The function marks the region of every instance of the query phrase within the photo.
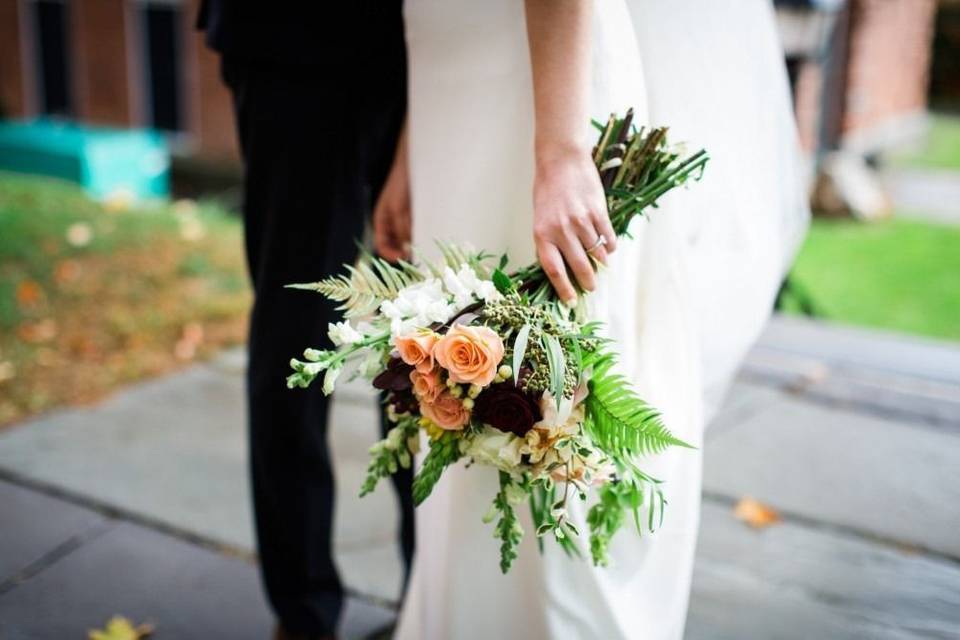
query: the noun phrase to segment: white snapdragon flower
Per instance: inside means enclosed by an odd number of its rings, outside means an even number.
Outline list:
[[[346,320],[341,322],[328,324],[328,335],[335,346],[347,345],[354,344],[363,340],[364,336],[358,331]]]
[[[473,268],[464,262],[455,273],[450,267],[444,269],[443,282],[445,287],[455,298],[457,304],[461,309],[473,302],[474,298],[487,302],[496,301],[502,297],[492,281],[480,279]]]
[[[475,274],[469,268],[467,265],[462,265],[459,271],[455,273],[450,267],[445,267],[443,275],[443,283],[446,289],[454,298],[456,305],[460,308],[466,307],[473,302],[473,290],[468,281],[463,277],[468,273],[476,278]]]
[[[501,299],[503,296],[497,289],[493,282],[489,280],[481,280],[475,292],[478,297],[485,302],[493,302]]]

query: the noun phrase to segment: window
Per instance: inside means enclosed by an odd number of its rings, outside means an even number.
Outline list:
[[[181,38],[181,29],[183,18],[182,8],[177,3],[153,1],[137,3],[141,27],[147,124],[155,128],[173,132],[180,131],[185,128],[183,102],[182,75],[183,54]]]
[[[34,0],[31,8],[34,33],[35,58],[37,66],[37,104],[41,113],[53,115],[69,115],[72,110],[71,69],[69,51],[68,10],[64,0]]]

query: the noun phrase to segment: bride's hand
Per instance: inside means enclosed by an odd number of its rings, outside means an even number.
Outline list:
[[[588,148],[572,146],[559,149],[538,149],[534,187],[534,219],[533,232],[539,261],[561,300],[569,303],[577,298],[577,292],[569,277],[568,267],[582,290],[593,291],[596,285],[596,274],[589,255],[605,265],[608,254],[616,249],[616,236],[610,223],[603,188]]]
[[[568,267],[582,290],[590,291],[595,288],[596,276],[587,251],[602,263],[615,247],[616,238],[609,220],[604,191],[588,147],[577,142],[577,132],[581,132],[589,120],[589,99],[592,20],[593,2],[577,0],[525,0],[526,21],[534,89],[536,171],[534,189],[534,235],[539,261],[561,300],[572,303],[578,294],[568,275]],[[598,244],[602,237],[607,245]]]
[[[406,126],[405,124],[397,143],[397,148],[391,169],[375,205],[373,215],[374,245],[376,252],[387,261],[396,261],[409,256],[411,236],[411,203]]]

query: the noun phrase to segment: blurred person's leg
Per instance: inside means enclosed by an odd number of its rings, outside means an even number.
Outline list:
[[[376,147],[387,146],[391,153],[400,119],[394,104],[388,103],[378,112],[361,113],[348,81],[288,65],[253,64],[229,58],[224,60],[224,77],[233,91],[241,146],[246,168],[244,210],[247,257],[255,292],[250,332],[248,381],[251,465],[257,536],[263,579],[270,602],[285,628],[296,633],[329,634],[335,629],[343,601],[343,591],[332,556],[332,538],[334,486],[326,430],[329,403],[317,385],[305,390],[286,390],[289,358],[300,355],[306,346],[329,348],[325,327],[340,315],[319,295],[282,288],[286,283],[318,280],[337,272],[356,257],[355,239],[361,236],[366,212],[383,179],[367,171]]]

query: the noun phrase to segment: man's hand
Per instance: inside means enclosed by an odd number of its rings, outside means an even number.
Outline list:
[[[398,141],[392,167],[374,208],[373,216],[374,246],[377,253],[385,259],[392,262],[409,256],[412,231],[411,203],[406,126],[405,124]]]

